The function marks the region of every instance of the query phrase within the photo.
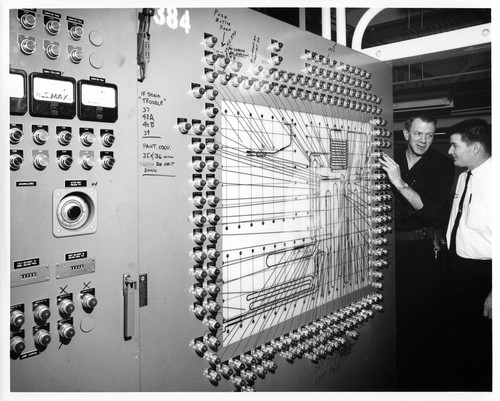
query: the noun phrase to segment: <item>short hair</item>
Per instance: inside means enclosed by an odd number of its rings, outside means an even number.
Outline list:
[[[427,123],[432,123],[436,126],[437,126],[437,122],[436,118],[432,115],[424,113],[422,113],[413,116],[407,119],[404,126],[405,130],[409,132],[412,124],[415,119],[419,119]]]
[[[491,156],[491,125],[488,124],[486,120],[478,118],[472,118],[461,121],[448,129],[449,134],[460,134],[462,140],[469,145],[476,142],[480,143],[484,148],[487,154]]]

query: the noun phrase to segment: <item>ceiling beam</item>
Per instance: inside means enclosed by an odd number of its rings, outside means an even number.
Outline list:
[[[459,49],[465,49],[486,44],[491,43],[491,23],[470,27],[451,31],[398,42],[364,49],[358,49],[359,51],[377,59],[381,61],[391,61],[412,58],[434,53],[444,52]]]

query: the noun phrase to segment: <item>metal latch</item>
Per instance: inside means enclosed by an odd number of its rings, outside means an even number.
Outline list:
[[[129,274],[123,274],[123,284],[124,306],[124,336],[125,340],[131,339],[134,334],[134,321],[135,299],[135,292],[137,288],[137,281],[132,279]]]

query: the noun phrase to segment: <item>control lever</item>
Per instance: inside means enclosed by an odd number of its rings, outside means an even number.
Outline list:
[[[135,299],[135,292],[137,288],[137,281],[132,279],[129,274],[123,274],[123,283],[124,305],[124,336],[125,340],[131,339],[134,334],[134,321]]]
[[[137,61],[139,69],[139,73],[140,77],[138,79],[139,82],[143,82],[146,77],[146,71],[147,63],[149,63],[150,57],[150,35],[149,33],[151,16],[153,16],[155,11],[154,8],[143,8],[143,11],[139,13],[138,17],[140,22],[139,27],[137,39]]]

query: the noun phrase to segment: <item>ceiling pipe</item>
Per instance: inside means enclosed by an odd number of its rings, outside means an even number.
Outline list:
[[[352,43],[352,49],[356,50],[361,51],[362,40],[366,29],[369,24],[376,15],[381,12],[385,8],[369,8],[361,18],[357,25],[353,36]]]
[[[336,42],[340,44],[341,45],[346,46],[346,8],[336,8]]]
[[[323,7],[322,9],[321,7],[322,27],[322,37],[331,40],[331,9],[329,8]]]

